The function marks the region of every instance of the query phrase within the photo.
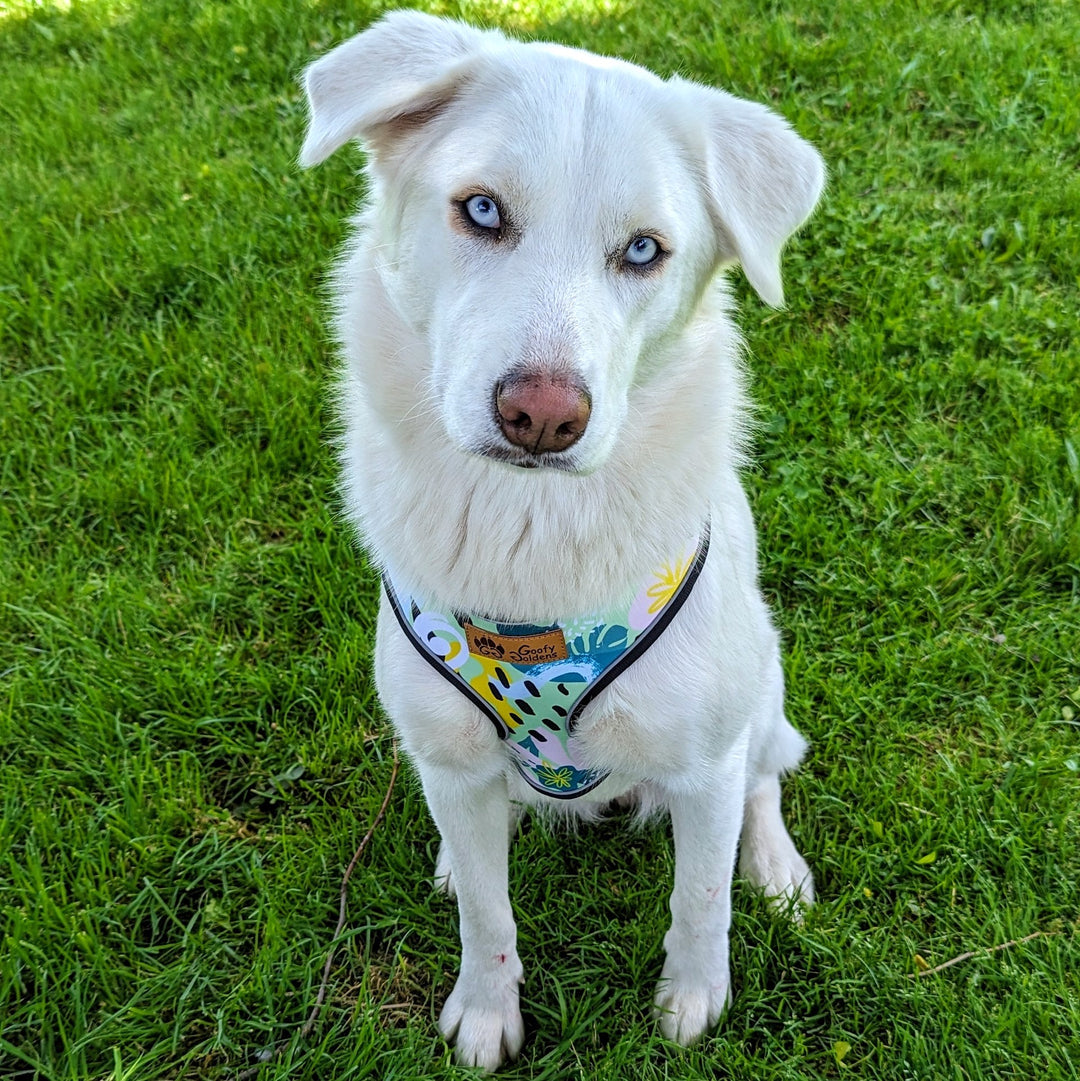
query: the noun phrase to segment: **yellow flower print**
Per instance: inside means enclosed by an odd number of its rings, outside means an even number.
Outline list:
[[[572,782],[572,769],[568,766],[556,768],[546,762],[534,771],[543,784],[550,788],[569,789]]]
[[[677,561],[674,565],[667,563],[663,564],[658,573],[656,580],[646,589],[646,595],[649,600],[648,610],[649,615],[654,615],[661,611],[674,595],[688,572],[695,556],[691,555],[685,559]]]

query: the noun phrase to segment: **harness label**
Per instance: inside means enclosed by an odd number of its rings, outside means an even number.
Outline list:
[[[528,636],[501,634],[478,627],[466,621],[463,625],[469,650],[472,655],[493,660],[502,660],[515,665],[534,665],[567,659],[568,652],[563,631],[558,628]]]

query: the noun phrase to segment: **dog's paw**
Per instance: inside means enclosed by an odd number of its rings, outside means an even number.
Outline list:
[[[505,1060],[516,1058],[524,1041],[524,1029],[519,1007],[520,962],[517,962],[517,976],[510,972],[511,980],[497,987],[468,984],[460,977],[444,1006],[437,1024],[443,1037],[455,1046],[455,1061],[462,1066],[482,1068],[486,1072],[494,1072]]]
[[[800,923],[806,909],[814,903],[814,887],[812,874],[808,865],[786,833],[771,846],[745,847],[740,856],[739,871],[742,876],[762,891],[772,907]]]
[[[661,1030],[665,1037],[683,1046],[689,1046],[707,1031],[715,1026],[730,1003],[730,988],[728,975],[725,971],[721,981],[713,983],[684,982],[674,977],[661,976],[654,1001],[654,1016],[658,1018]]]
[[[434,886],[436,891],[445,895],[450,898],[456,897],[456,890],[450,866],[449,856],[445,843],[440,843],[437,856],[434,880]]]

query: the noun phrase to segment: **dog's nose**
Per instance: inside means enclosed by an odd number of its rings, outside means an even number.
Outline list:
[[[496,386],[495,400],[498,423],[508,442],[534,453],[556,453],[567,449],[579,439],[586,429],[591,411],[590,397],[584,385],[572,377],[539,373],[524,373],[511,376]]]

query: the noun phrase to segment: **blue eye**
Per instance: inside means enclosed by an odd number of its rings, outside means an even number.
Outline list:
[[[656,261],[661,253],[660,244],[651,236],[638,236],[630,243],[625,252],[624,258],[627,263],[636,267],[644,267]]]
[[[499,207],[493,198],[483,195],[475,195],[464,201],[463,208],[470,221],[481,228],[489,230],[498,230],[502,225]]]

